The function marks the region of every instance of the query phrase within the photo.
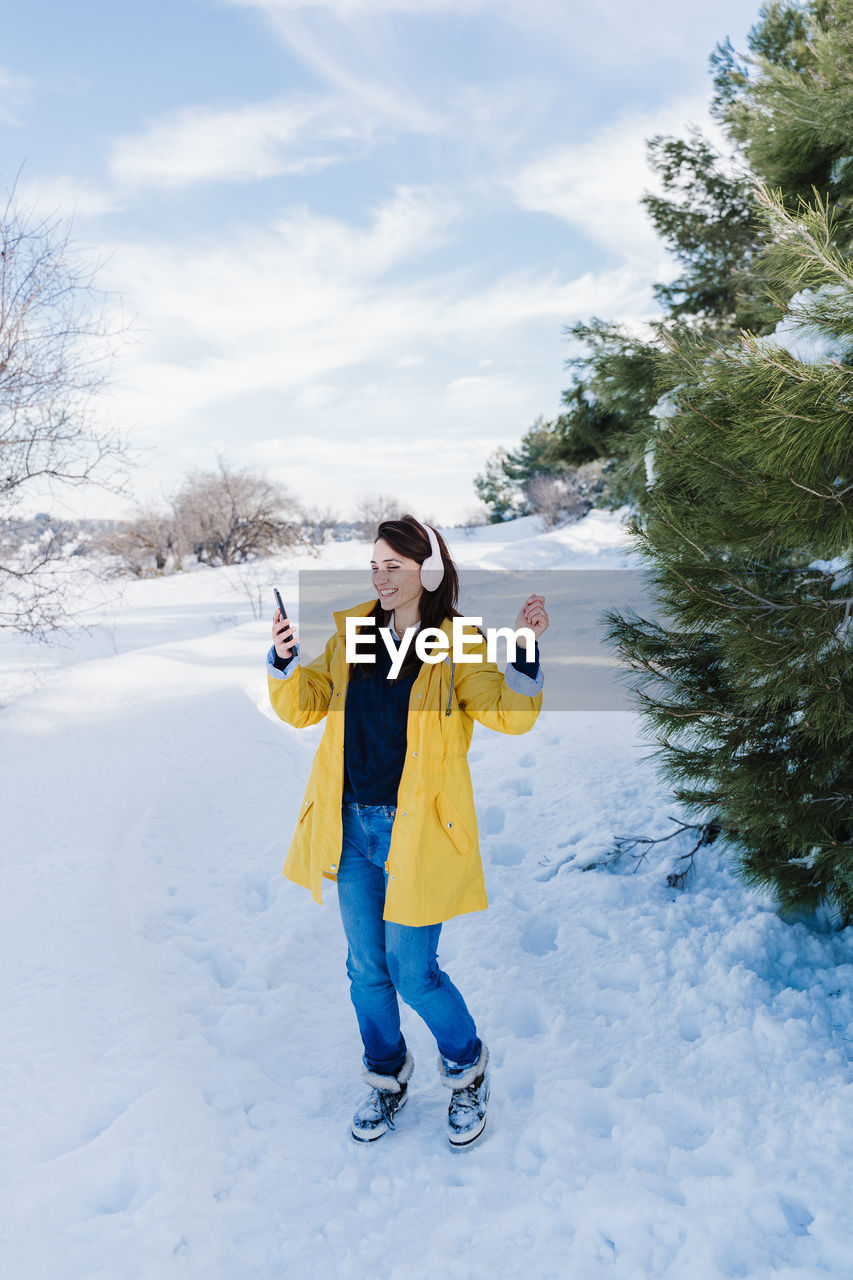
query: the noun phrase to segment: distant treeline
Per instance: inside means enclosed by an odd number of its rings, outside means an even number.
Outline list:
[[[223,566],[244,564],[288,550],[314,551],[326,542],[373,538],[380,520],[399,517],[406,509],[395,497],[384,494],[360,497],[346,518],[330,508],[322,509],[302,505],[285,486],[249,468],[237,469],[221,458],[215,470],[192,470],[173,494],[160,504],[141,506],[129,520],[78,522],[79,549],[106,556],[114,573],[143,577],[179,572],[193,565]],[[470,527],[488,522],[488,513],[477,508],[464,521]],[[427,513],[420,517],[435,525],[437,521]],[[33,536],[41,532],[37,526],[30,531]]]
[[[81,518],[65,518],[42,512],[27,518],[22,517],[4,520],[0,526],[0,540],[7,551],[13,553],[47,540],[61,543],[65,555],[86,555],[97,549],[105,539],[125,523],[114,519]]]

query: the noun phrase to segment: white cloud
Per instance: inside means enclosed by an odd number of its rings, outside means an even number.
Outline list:
[[[535,273],[513,275],[478,293],[456,296],[452,277],[405,286],[389,284],[382,288],[365,260],[353,262],[348,276],[326,275],[316,261],[310,267],[281,253],[277,262],[269,255],[252,260],[252,247],[244,245],[244,258],[194,254],[185,259],[143,251],[135,256],[135,282],[124,273],[125,284],[140,310],[140,324],[157,315],[146,350],[135,357],[124,378],[136,386],[126,401],[127,409],[147,423],[184,418],[243,396],[270,392],[309,395],[311,387],[347,370],[354,385],[359,385],[358,367],[380,367],[387,381],[413,347],[429,348],[428,381],[443,356],[477,366],[484,351],[501,350],[501,359],[513,352],[518,336],[545,323],[553,330],[556,354],[561,324],[595,309],[616,319],[649,309],[647,285],[625,270],[562,283]],[[499,379],[470,380],[469,387],[500,389]]]
[[[372,120],[356,120],[337,99],[305,97],[220,109],[201,106],[189,107],[156,120],[140,136],[120,138],[113,146],[111,171],[118,182],[129,186],[153,185],[179,187],[202,181],[247,181],[285,173],[305,173],[331,164],[346,156],[337,147],[367,140],[375,127]]]
[[[595,4],[567,4],[565,0],[225,0],[234,7],[260,10],[271,20],[285,43],[302,42],[310,28],[300,22],[323,24],[326,33],[334,22],[353,28],[396,18],[477,17],[488,23],[502,22],[524,33],[526,38],[551,50],[557,49],[600,67],[612,69],[621,65],[635,66],[639,56],[649,59],[685,58],[701,48],[702,66],[708,51],[728,32],[738,48],[743,45],[746,31],[755,18],[756,8],[743,6],[743,0],[720,0],[712,7],[698,0],[648,0],[640,6],[633,0],[596,0]],[[331,55],[327,64],[330,69],[337,58]],[[320,58],[319,46],[313,52]]]
[[[279,239],[280,252],[288,258],[291,270],[300,279],[317,275],[351,282],[374,280],[393,267],[445,242],[451,225],[460,212],[457,203],[441,190],[427,187],[399,187],[392,198],[376,208],[371,222],[363,228],[333,218],[314,215],[306,209],[279,219],[273,224],[273,232]]]
[[[488,433],[459,429],[470,422],[464,411],[449,418],[447,403],[440,395],[431,395],[426,406],[431,418],[412,421],[410,404],[403,395],[384,392],[389,412],[406,421],[406,428],[391,434],[373,430],[355,403],[345,405],[352,422],[347,438],[332,438],[329,434],[292,432],[251,445],[245,453],[251,464],[261,467],[287,485],[310,505],[333,505],[342,515],[350,511],[358,493],[391,492],[415,512],[427,505],[443,519],[451,519],[476,504],[472,479],[501,438],[501,423],[511,419],[491,417]],[[529,404],[520,399],[512,408],[521,411],[519,422],[530,425]],[[493,414],[498,405],[484,402],[473,407],[478,416],[485,411]],[[518,435],[512,424],[502,442],[516,443]]]
[[[524,189],[518,193],[523,207],[554,213],[594,234],[595,241],[612,248],[626,236],[628,247],[648,254],[655,238],[637,199],[653,179],[645,164],[644,138],[657,131],[682,132],[687,119],[695,119],[714,132],[707,110],[706,52],[736,14],[735,36],[743,19],[740,0],[721,0],[717,11],[675,0],[651,0],[639,8],[632,0],[601,0],[597,5],[576,5],[567,16],[565,0],[229,0],[234,5],[261,11],[290,53],[346,99],[354,118],[373,117],[396,134],[408,130],[441,135],[464,161],[474,181],[488,182],[509,165],[517,167],[541,139],[572,137],[573,77],[584,83],[576,92],[588,97],[597,75],[612,85],[609,112],[622,114],[595,138],[553,148],[523,170]],[[471,76],[458,75],[451,86],[413,54],[423,29],[436,38],[471,40],[473,27],[456,30],[448,24],[461,16],[472,17],[499,40],[513,39],[521,52],[513,72],[504,65],[492,80],[473,57]],[[648,93],[650,77],[664,75],[671,65],[685,84],[685,69],[693,66],[694,97],[682,92],[665,111],[626,113],[622,67],[638,93]]]
[[[137,316],[142,341],[123,358],[118,389],[107,411],[164,447],[177,430],[184,440],[208,441],[211,421],[228,424],[241,449],[275,432],[274,422],[311,424],[311,440],[320,434],[336,440],[357,424],[390,438],[457,428],[482,457],[498,422],[507,433],[551,409],[563,382],[564,324],[593,310],[620,319],[649,311],[648,279],[627,267],[565,281],[552,271],[517,271],[473,292],[465,269],[409,279],[417,260],[452,234],[457,209],[440,191],[402,188],[360,228],[302,211],[280,219],[267,231],[247,233],[237,242],[176,246],[118,245],[111,254],[108,288],[122,293]],[[553,387],[544,395],[541,369],[550,367]]]
[[[711,140],[722,145],[717,126],[709,117],[704,99],[681,100],[653,113],[626,113],[584,141],[554,148],[524,166],[507,184],[521,208],[547,213],[564,220],[584,233],[591,241],[628,259],[660,259],[661,249],[650,220],[639,202],[645,191],[659,191],[659,181],[648,165],[645,140],[658,133],[683,135],[688,122],[696,123]]]
[[[146,419],[162,416],[163,403],[177,416],[227,396],[260,389],[305,387],[328,372],[365,361],[412,353],[411,320],[416,290],[380,285],[383,274],[442,242],[456,210],[438,191],[401,188],[362,228],[300,210],[281,218],[267,231],[246,233],[238,242],[176,246],[118,245],[113,249],[108,287],[128,297],[138,315],[140,330],[150,332],[143,349],[132,352],[127,377],[136,365],[136,409]]]
[[[313,413],[324,410],[335,402],[336,396],[336,389],[332,386],[318,381],[299,390],[294,397],[294,405],[298,410]]]
[[[56,212],[65,217],[98,215],[115,211],[121,207],[121,200],[116,192],[68,175],[63,175],[52,178],[21,179],[17,184],[16,192],[21,204],[35,208],[41,215],[46,216]]]
[[[343,116],[361,115],[380,120],[397,133],[402,131],[435,132],[446,122],[444,110],[430,108],[400,67],[401,46],[395,34],[376,24],[352,21],[346,12],[321,6],[313,12],[300,12],[305,6],[280,5],[262,0],[260,6],[277,36],[291,53],[343,96]]]
[[[143,341],[122,360],[116,392],[102,409],[160,456],[139,491],[168,487],[188,464],[212,464],[211,439],[242,463],[262,465],[310,503],[349,508],[354,490],[389,490],[415,506],[425,498],[442,519],[454,518],[474,504],[471,481],[497,443],[516,440],[538,414],[556,412],[565,378],[563,325],[594,310],[616,318],[646,313],[651,303],[646,279],[629,268],[562,281],[554,272],[514,271],[484,288],[472,289],[466,270],[426,275],[417,260],[453,229],[452,216],[435,192],[403,190],[360,229],[300,213],[233,243],[190,248],[118,245],[111,257],[110,288],[123,290],[139,318]]]

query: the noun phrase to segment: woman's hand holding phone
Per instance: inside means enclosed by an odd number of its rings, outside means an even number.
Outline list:
[[[273,645],[278,656],[283,660],[289,660],[292,655],[293,650],[297,647],[295,633],[292,625],[286,615],[282,617],[281,610],[277,608],[274,615],[272,629]]]

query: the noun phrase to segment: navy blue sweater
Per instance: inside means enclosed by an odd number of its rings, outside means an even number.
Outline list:
[[[408,708],[412,686],[418,674],[417,669],[408,676],[392,681],[387,678],[391,661],[385,645],[378,643],[375,662],[366,666],[363,673],[349,676],[346,691],[344,738],[344,776],[343,801],[374,805],[396,805],[398,787],[406,757]]]

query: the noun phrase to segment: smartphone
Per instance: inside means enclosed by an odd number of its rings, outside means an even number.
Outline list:
[[[273,589],[277,605],[283,619],[287,619],[288,615],[282,598],[278,589],[274,587]],[[295,642],[291,649],[290,657],[297,656],[299,651],[298,646]]]

